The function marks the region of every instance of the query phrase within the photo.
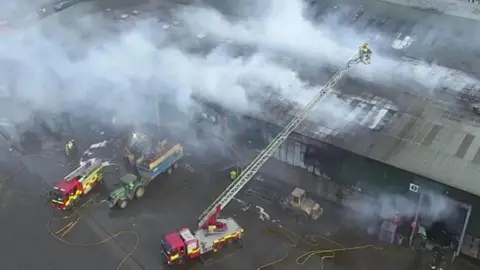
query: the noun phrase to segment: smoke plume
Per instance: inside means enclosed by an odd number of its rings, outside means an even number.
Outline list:
[[[0,50],[4,52],[0,58],[2,73],[0,85],[8,89],[7,95],[32,105],[27,108],[3,110],[12,119],[28,117],[29,108],[51,111],[73,111],[77,114],[97,115],[101,118],[104,111],[113,111],[119,120],[129,122],[153,114],[155,98],[167,99],[182,111],[187,112],[192,105],[191,95],[198,92],[226,107],[245,112],[257,110],[257,105],[249,101],[251,97],[272,90],[292,102],[305,103],[317,90],[301,79],[298,74],[287,66],[278,64],[274,55],[265,50],[256,50],[249,54],[234,55],[232,45],[219,42],[207,48],[210,41],[199,39],[197,30],[189,24],[203,15],[205,22],[215,19],[210,9],[201,8],[187,9],[179,12],[180,25],[176,27],[173,21],[164,22],[164,28],[153,18],[142,18],[131,24],[116,23],[109,17],[114,15],[97,11],[88,3],[80,3],[66,10],[31,24],[16,24],[0,39]],[[263,25],[269,34],[264,41],[273,49],[284,41],[274,22],[255,21],[255,27]],[[321,55],[317,47],[313,46],[301,57],[320,56],[319,63],[339,60],[338,55],[325,52]],[[296,36],[298,42],[315,31],[313,27],[307,27]],[[287,15],[273,6],[269,14],[272,20]],[[210,24],[213,32],[221,32],[223,27],[235,27],[226,23]],[[250,34],[247,30],[243,35],[239,30],[236,42],[243,44]],[[327,106],[333,115],[343,115],[341,106]],[[295,34],[294,27],[302,27],[302,20],[298,20],[288,33]],[[13,8],[24,10],[24,5],[18,4]],[[309,47],[308,38],[302,47]],[[343,56],[354,53],[346,50]],[[247,43],[257,43],[254,38]],[[325,35],[324,41],[331,40]],[[295,44],[291,44],[292,48],[296,50]]]
[[[373,30],[362,33],[358,33],[344,22],[340,21],[338,15],[326,16],[322,21],[314,22],[305,18],[306,10],[315,8],[306,5],[303,1],[263,1],[260,7],[264,12],[255,12],[256,16],[231,20],[213,9],[207,9],[189,8],[184,11],[183,18],[191,29],[205,34],[213,39],[229,40],[258,47],[264,50],[272,51],[298,59],[303,64],[318,68],[325,67],[336,68],[345,66],[346,61],[358,51],[358,46],[369,40],[374,53],[371,65],[357,68],[351,72],[351,76],[385,86],[392,90],[403,87],[426,94],[432,94],[434,90],[440,87],[447,87],[456,90],[460,89],[467,84],[478,81],[467,74],[431,63],[427,63],[407,58],[400,59],[396,56],[390,55],[385,48],[390,49],[391,38]]]
[[[136,19],[131,16],[129,23],[114,22],[112,14],[101,11],[91,3],[81,3],[37,22],[22,23],[14,19],[16,14],[29,15],[35,7],[28,1],[7,1],[9,5],[2,5],[2,17],[12,21],[12,29],[1,35],[0,42],[0,89],[6,103],[19,104],[23,106],[1,106],[0,113],[13,121],[23,121],[33,110],[66,111],[102,118],[105,111],[113,112],[119,122],[129,123],[154,116],[156,99],[171,103],[182,112],[188,113],[195,103],[191,98],[193,93],[198,93],[228,108],[243,112],[259,111],[259,105],[251,102],[252,97],[273,92],[290,103],[306,104],[325,81],[315,81],[345,64],[357,52],[360,45],[373,35],[380,35],[377,43],[371,42],[374,53],[371,65],[355,67],[351,74],[355,78],[384,86],[389,92],[404,87],[429,94],[441,84],[455,89],[473,78],[437,65],[396,58],[383,51],[375,52],[375,46],[380,46],[385,39],[378,33],[358,34],[332,15],[319,22],[312,22],[304,17],[307,7],[299,0],[270,0],[258,5],[252,2],[247,12],[252,16],[227,17],[211,7],[192,7],[174,8],[167,20],[145,16]],[[366,217],[373,211],[381,216],[402,210],[406,216],[412,214],[412,202],[402,197],[381,196],[373,209],[371,205],[360,207]],[[330,116],[324,118],[337,123],[349,113],[349,105],[333,96],[325,100],[319,114]],[[300,67],[317,76],[310,76],[314,81],[306,81],[292,66]],[[439,204],[431,204],[442,209],[428,209],[429,213],[437,213],[446,208]]]
[[[429,94],[440,85],[456,88],[472,79],[465,75],[436,65],[390,56],[384,48],[377,53],[375,46],[385,46],[385,37],[376,32],[357,33],[333,14],[315,22],[306,18],[306,10],[311,9],[301,1],[271,0],[258,3],[250,1],[248,7],[242,9],[242,16],[225,16],[214,8],[203,6],[167,7],[169,15],[159,19],[149,15],[139,16],[130,15],[126,23],[113,20],[122,16],[102,11],[92,3],[84,2],[36,22],[15,20],[5,12],[5,18],[12,21],[13,29],[0,38],[0,70],[0,84],[3,95],[14,96],[24,104],[21,109],[2,106],[2,114],[11,119],[26,118],[33,109],[52,111],[73,111],[77,114],[103,115],[104,111],[113,112],[118,120],[127,123],[154,115],[154,104],[157,99],[167,100],[184,112],[189,112],[192,105],[191,93],[198,93],[226,107],[243,112],[258,111],[262,105],[251,102],[252,97],[273,92],[292,103],[305,104],[316,93],[332,71],[343,66],[358,50],[358,46],[375,34],[377,43],[371,42],[374,53],[372,65],[355,67],[349,74],[357,79],[384,86],[386,91],[394,92],[398,89],[408,88]],[[320,115],[330,115],[336,126],[349,112],[348,104],[332,95],[324,100]],[[6,5],[15,14],[31,15],[36,7],[27,1]],[[231,4],[229,10],[235,10],[238,4]]]

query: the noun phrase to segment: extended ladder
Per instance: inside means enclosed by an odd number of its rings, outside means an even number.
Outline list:
[[[76,177],[83,177],[94,170],[95,169],[103,165],[100,159],[96,158],[94,158],[89,160],[70,173],[70,174],[64,177],[64,180],[68,182],[69,181]]]
[[[354,57],[350,59],[346,66],[333,75],[331,79],[327,83],[319,92],[291,121],[269,144],[243,171],[233,183],[229,185],[226,189],[201,215],[198,219],[198,227],[201,228],[206,224],[213,215],[226,206],[249,181],[258,171],[261,167],[284,142],[288,137],[299,125],[307,116],[307,115],[319,101],[323,98],[330,88],[334,87],[352,66],[362,62],[361,56],[357,53]]]

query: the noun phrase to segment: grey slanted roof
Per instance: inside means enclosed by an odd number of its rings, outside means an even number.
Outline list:
[[[476,195],[480,196],[480,184],[476,184],[476,178],[480,171],[480,138],[475,135],[480,133],[480,116],[475,115],[467,109],[428,98],[418,94],[406,92],[401,93],[398,99],[409,106],[400,109],[388,99],[366,92],[355,95],[351,95],[337,91],[332,91],[326,99],[334,97],[350,105],[350,112],[346,114],[347,123],[341,121],[323,119],[318,113],[301,125],[298,132],[309,137],[330,143],[339,147],[390,165],[424,176],[442,183]],[[281,126],[285,125],[300,108],[294,104],[288,104],[274,95],[270,95],[263,100],[263,106],[268,113],[256,115],[256,117]]]
[[[396,121],[384,130],[384,134],[380,135],[370,149],[364,152],[367,156],[427,177],[442,183],[480,196],[480,185],[476,180],[480,171],[480,138],[476,136],[480,131],[480,118],[464,108],[454,106],[415,95],[405,97],[412,99],[412,103],[420,109],[418,115],[413,115],[408,112],[398,114]]]

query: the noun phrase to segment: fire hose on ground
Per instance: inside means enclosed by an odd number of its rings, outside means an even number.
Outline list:
[[[51,213],[48,219],[46,227],[51,236],[60,242],[69,246],[82,247],[94,247],[102,245],[123,235],[134,235],[136,239],[134,246],[131,249],[122,259],[116,269],[120,270],[127,260],[127,259],[131,257],[138,247],[140,243],[140,238],[135,231],[128,230],[122,231],[112,234],[107,232],[110,236],[94,243],[77,243],[66,240],[64,238],[75,226],[82,218],[80,210],[90,205],[100,203],[95,201],[95,197],[93,197],[88,200],[74,209],[72,213],[57,219],[54,216],[54,212]],[[21,194],[40,199],[45,199],[45,194],[40,195],[22,190],[12,188],[8,187],[8,182],[25,169],[25,166],[22,161],[20,167],[2,179],[0,181],[0,186],[2,186],[9,191],[12,192]],[[67,220],[68,223],[56,231],[52,230],[52,222],[56,220]],[[35,156],[43,156],[49,158],[50,157],[39,154],[32,154],[28,157]]]
[[[318,235],[308,235],[303,237],[283,226],[279,225],[277,230],[270,228],[259,222],[259,224],[264,230],[282,241],[282,244],[285,248],[285,252],[283,256],[278,259],[263,265],[256,269],[259,270],[275,265],[286,260],[289,255],[290,249],[297,247],[302,242],[312,248],[318,247],[321,243],[322,240],[334,244],[338,248],[324,249],[316,249],[308,251],[297,257],[295,261],[297,265],[304,265],[315,256],[320,256],[320,269],[323,270],[325,260],[334,259],[338,252],[366,249],[373,249],[379,251],[382,249],[373,245],[363,245],[351,247],[346,247],[331,239]]]
[[[322,242],[322,241],[334,244],[337,248],[325,249],[315,249],[308,251],[297,257],[295,261],[297,265],[304,265],[315,256],[320,256],[320,269],[323,270],[325,260],[334,259],[338,252],[366,249],[373,249],[379,251],[383,249],[370,244],[351,247],[346,247],[339,243],[329,238],[318,235],[307,235],[304,237],[285,227],[279,224],[275,229],[269,228],[262,221],[257,223],[268,233],[281,240],[282,244],[285,248],[285,252],[283,256],[278,259],[263,265],[256,269],[259,270],[272,266],[284,261],[288,258],[291,247],[292,248],[298,247],[299,243],[303,243],[310,248],[318,247]],[[252,189],[248,189],[245,193],[250,196],[252,196],[269,203],[274,203],[279,197],[274,193],[264,196]]]

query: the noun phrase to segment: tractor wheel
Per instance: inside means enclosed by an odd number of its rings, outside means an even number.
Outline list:
[[[128,200],[126,199],[120,199],[117,204],[118,208],[121,209],[125,209],[128,205]]]
[[[167,169],[167,173],[170,174],[171,174],[173,170],[172,167],[170,167]]]
[[[143,186],[138,186],[136,189],[134,194],[136,199],[138,199],[144,196],[145,192],[145,187]]]
[[[179,163],[174,163],[173,166],[174,169],[177,169],[179,165],[177,164]]]

